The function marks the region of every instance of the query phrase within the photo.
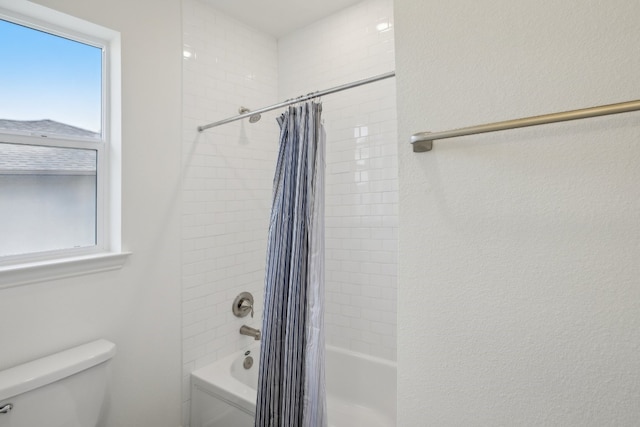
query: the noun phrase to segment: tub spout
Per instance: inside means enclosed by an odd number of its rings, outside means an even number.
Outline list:
[[[244,325],[240,327],[240,334],[252,337],[256,340],[260,340],[261,336],[261,333],[259,329],[257,329]]]

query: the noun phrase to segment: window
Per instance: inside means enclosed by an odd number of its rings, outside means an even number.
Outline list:
[[[119,239],[114,237],[110,222],[117,186],[108,185],[116,179],[109,171],[118,170],[108,163],[114,142],[109,118],[113,116],[114,107],[110,102],[110,44],[117,39],[117,33],[31,3],[14,1],[9,4],[23,6],[17,10],[0,10],[0,287],[13,285],[3,282],[2,272],[8,267],[42,265],[61,259],[68,265],[69,260],[119,252]],[[106,39],[78,31],[73,26],[105,34]],[[25,17],[24,11],[35,12],[36,17]],[[42,21],[43,17],[54,17],[53,22]],[[7,1],[0,0],[0,6],[7,5]]]
[[[0,257],[8,257],[75,248],[91,248],[97,244],[96,234],[97,214],[96,206],[97,150],[0,143],[0,237]]]

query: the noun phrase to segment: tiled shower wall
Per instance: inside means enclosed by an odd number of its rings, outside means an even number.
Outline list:
[[[259,328],[262,311],[264,265],[272,183],[278,143],[277,111],[264,114],[259,123],[235,122],[197,133],[197,126],[236,115],[239,107],[260,108],[302,94],[394,70],[392,1],[366,1],[277,41],[230,18],[198,0],[183,0],[184,50],[183,90],[184,131],[183,138],[183,301],[184,425],[188,426],[189,372],[251,343],[251,338],[240,336],[237,329],[244,323]],[[397,234],[397,182],[395,124],[395,83],[390,79],[325,97],[323,114],[327,135],[326,223],[327,229],[327,343],[395,360],[395,327]],[[236,319],[231,312],[231,303],[237,294],[248,289],[256,299],[256,318]]]
[[[392,78],[327,96],[323,100],[323,115],[327,137],[326,213],[326,325],[327,343],[388,359],[396,360],[396,322],[398,191],[395,82]],[[394,70],[393,4],[391,0],[364,1],[280,39],[278,43],[279,66],[278,79],[279,98],[286,99]]]
[[[276,157],[278,130],[273,120],[265,119],[253,124],[245,120],[210,129],[201,133],[196,130],[197,126],[236,115],[239,107],[257,108],[277,102],[277,44],[275,39],[249,28],[196,0],[183,0],[184,49],[183,88],[183,198],[184,206],[182,230],[183,300],[183,375],[184,425],[188,426],[189,372],[254,342],[251,338],[238,335],[242,323],[259,328],[261,323],[265,253],[271,198],[271,189]],[[240,291],[250,291],[255,297],[255,317],[237,318],[231,312],[232,301]]]

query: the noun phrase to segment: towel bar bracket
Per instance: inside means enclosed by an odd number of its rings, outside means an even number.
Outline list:
[[[418,140],[420,141],[412,142],[413,150],[414,153],[418,153],[431,151],[433,147],[433,140]]]

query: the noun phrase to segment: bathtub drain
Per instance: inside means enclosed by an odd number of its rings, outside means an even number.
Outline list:
[[[244,359],[243,366],[246,369],[250,369],[253,365],[253,358],[250,356],[249,356]]]

